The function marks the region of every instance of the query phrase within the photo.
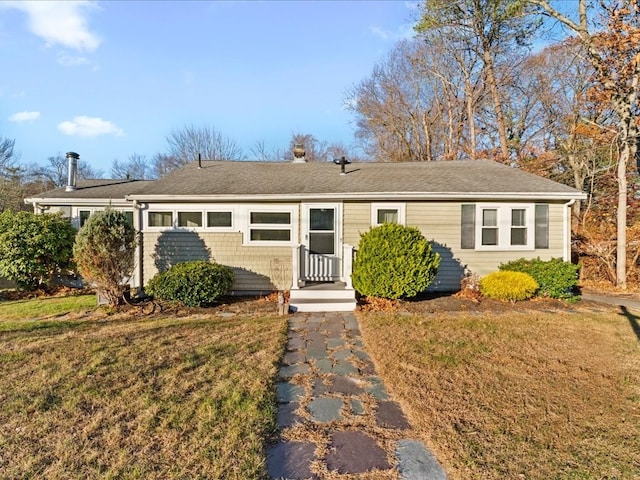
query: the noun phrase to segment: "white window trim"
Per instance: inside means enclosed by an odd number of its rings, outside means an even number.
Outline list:
[[[406,208],[406,204],[399,202],[395,202],[391,203],[371,203],[371,226],[377,226],[382,225],[377,221],[378,217],[378,211],[382,209],[396,209],[398,212],[398,223],[404,226],[406,223],[406,213],[405,215]]]
[[[80,211],[89,211],[91,216],[96,212],[105,210],[108,207],[104,206],[74,206],[72,208],[71,217],[70,217],[72,224],[76,229],[80,229]],[[133,208],[112,207],[111,206],[112,210],[124,212],[133,212]]]
[[[485,251],[531,251],[535,250],[535,204],[527,204],[477,203],[476,208],[475,234],[476,242],[475,249]],[[526,245],[510,245],[511,231],[511,211],[514,209],[520,209],[525,210],[526,219],[527,241]],[[497,210],[498,245],[482,245],[483,213],[484,209],[493,209]]]
[[[298,214],[299,210],[297,205],[284,205],[260,206],[247,206],[245,212],[245,218],[243,234],[243,245],[248,246],[291,246],[296,244],[298,239],[298,229],[299,221]],[[251,240],[251,229],[273,229],[290,230],[290,241],[255,241]],[[289,225],[281,224],[251,224],[251,213],[290,213],[291,222]]]
[[[145,209],[143,217],[144,231],[156,232],[172,230],[177,231],[212,232],[228,232],[239,231],[236,227],[237,219],[236,221],[237,213],[236,208],[228,206],[224,206],[218,207],[214,205],[184,206],[159,206],[151,205]],[[207,227],[207,212],[231,212],[231,227]],[[196,227],[190,227],[178,226],[178,212],[200,212],[202,220],[202,226]],[[172,226],[149,226],[149,213],[172,213]]]

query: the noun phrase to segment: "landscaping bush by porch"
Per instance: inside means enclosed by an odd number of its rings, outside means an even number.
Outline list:
[[[362,235],[357,256],[354,262],[352,278],[354,288],[363,295],[391,299],[410,298],[425,290],[433,281],[437,272],[440,260],[439,254],[433,251],[430,243],[417,228],[404,226],[396,224],[383,224]]]
[[[155,275],[150,281],[146,288],[147,292],[157,298],[163,300],[179,301],[187,306],[196,307],[209,305],[213,303],[230,289],[234,279],[233,270],[228,266],[202,261],[190,261],[176,264],[168,270]]]

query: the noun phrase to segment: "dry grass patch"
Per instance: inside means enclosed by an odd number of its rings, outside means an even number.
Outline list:
[[[273,383],[286,335],[286,321],[283,317],[251,316],[226,319],[201,314],[184,317],[128,317],[60,322],[14,322],[3,330],[0,324],[0,478],[201,478],[238,479],[261,478],[264,474],[263,442],[274,431],[275,405]]]
[[[414,315],[359,313],[365,347],[372,356],[385,383],[403,406],[421,439],[434,451],[452,479],[498,479],[511,478],[534,479],[640,479],[640,339],[635,335],[630,322],[638,322],[638,317],[611,312],[564,312],[517,311],[495,315],[490,313]]]

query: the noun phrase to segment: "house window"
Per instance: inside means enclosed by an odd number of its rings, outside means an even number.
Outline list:
[[[510,241],[512,246],[527,246],[527,234],[526,209],[511,209],[511,234]]]
[[[189,212],[179,211],[177,214],[178,223],[178,227],[185,228],[193,228],[202,227],[202,212],[198,211],[196,212]]]
[[[173,227],[173,213],[170,211],[159,212],[150,211],[148,214],[148,223],[149,227]]]
[[[371,224],[374,226],[381,225],[385,223],[391,223],[404,225],[405,221],[405,205],[400,203],[391,203],[387,204],[377,203],[373,203],[371,209]]]
[[[232,211],[211,211],[207,213],[207,227],[212,228],[232,228]]]
[[[498,221],[498,209],[482,209],[482,246],[497,246],[499,238]]]
[[[250,242],[264,242],[273,243],[277,242],[284,243],[291,243],[293,236],[293,223],[292,221],[293,215],[292,211],[272,211],[249,211],[248,237]]]
[[[91,215],[91,211],[89,210],[80,210],[79,213],[79,224],[80,228],[82,228]]]
[[[461,209],[461,249],[490,250],[524,250],[545,249],[549,248],[549,216],[548,212],[549,206],[545,204],[538,205],[528,204],[462,204]]]

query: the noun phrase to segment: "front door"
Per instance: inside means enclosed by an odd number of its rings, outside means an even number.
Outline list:
[[[341,215],[340,204],[307,204],[303,205],[303,244],[305,248],[304,257],[304,281],[312,281],[327,282],[340,280],[341,270],[340,254],[341,249],[340,240],[340,219]]]

